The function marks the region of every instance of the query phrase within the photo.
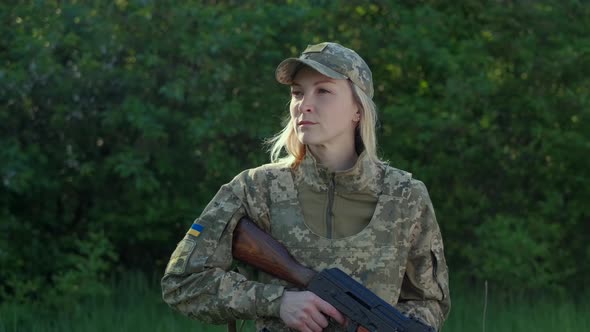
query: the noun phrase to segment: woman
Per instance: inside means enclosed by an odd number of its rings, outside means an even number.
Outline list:
[[[388,166],[377,158],[375,133],[376,111],[372,101],[373,93],[372,74],[364,60],[354,51],[335,43],[323,43],[309,46],[299,58],[288,58],[277,67],[276,77],[279,82],[291,86],[290,116],[285,128],[271,140],[271,164],[244,171],[219,190],[173,253],[162,282],[164,301],[192,318],[213,323],[220,323],[237,319],[256,319],[257,331],[284,331],[290,328],[299,331],[344,331],[345,317],[329,304],[310,292],[299,290],[262,272],[232,269],[231,243],[233,230],[241,217],[247,215],[275,238],[282,242],[299,262],[318,271],[330,267],[338,267],[404,313],[440,330],[450,308],[447,267],[445,262],[441,235],[427,191],[423,183],[412,178],[411,174]]]

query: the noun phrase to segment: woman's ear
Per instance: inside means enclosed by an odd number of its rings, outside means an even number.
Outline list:
[[[353,118],[354,123],[355,122],[359,122],[360,120],[361,114],[360,116],[360,112],[358,109]]]

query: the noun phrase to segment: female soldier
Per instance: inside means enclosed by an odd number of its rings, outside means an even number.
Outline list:
[[[299,262],[318,271],[331,267],[338,267],[403,312],[439,330],[449,311],[448,272],[444,257],[442,239],[429,196],[423,183],[411,177],[410,173],[393,168],[377,158],[375,136],[376,112],[373,100],[372,74],[364,60],[354,51],[335,43],[322,43],[309,46],[299,58],[287,58],[276,69],[276,80],[291,87],[290,116],[285,128],[271,140],[271,164],[244,171],[222,187],[191,227],[172,255],[162,280],[163,298],[168,304],[192,318],[212,323],[220,323],[238,319],[256,319],[257,331],[284,331],[290,328],[300,331],[344,331],[345,318],[335,308],[311,292],[298,290],[264,273],[235,272],[232,268],[232,234],[240,218],[247,215],[263,229],[281,242]]]

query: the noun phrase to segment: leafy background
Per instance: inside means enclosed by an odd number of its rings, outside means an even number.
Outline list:
[[[410,171],[428,186],[443,234],[452,279],[468,283],[489,282],[493,287],[514,292],[548,292],[566,294],[578,291],[590,277],[590,216],[587,206],[590,201],[590,6],[584,1],[325,1],[114,1],[18,1],[0,4],[0,267],[0,301],[57,305],[109,292],[109,276],[134,270],[160,275],[174,246],[219,187],[243,169],[269,162],[262,141],[280,130],[288,99],[287,89],[274,81],[274,67],[287,56],[297,56],[306,45],[330,39],[356,50],[368,62],[373,71],[380,122],[379,133],[380,155],[396,167]]]

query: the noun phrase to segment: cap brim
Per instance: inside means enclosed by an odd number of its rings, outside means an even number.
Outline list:
[[[288,58],[281,62],[277,67],[275,74],[276,79],[279,83],[286,84],[292,84],[293,79],[298,70],[299,70],[305,65],[310,67],[322,74],[328,77],[335,79],[347,79],[347,76],[337,72],[326,66],[320,63],[313,60],[308,59],[292,58]]]

